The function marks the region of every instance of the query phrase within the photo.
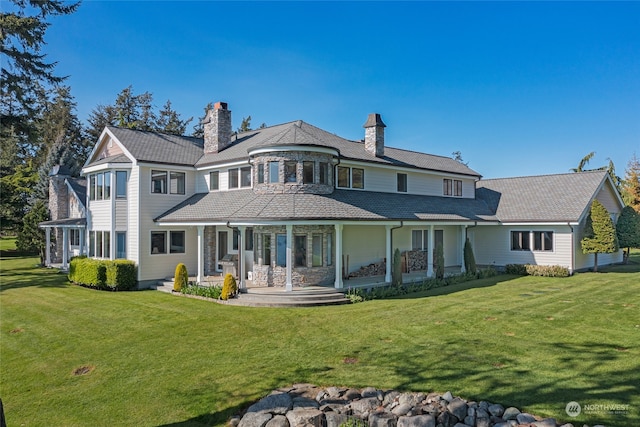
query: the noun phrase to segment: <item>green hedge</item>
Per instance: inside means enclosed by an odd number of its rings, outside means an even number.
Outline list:
[[[526,275],[548,277],[568,277],[570,274],[568,268],[557,265],[550,266],[525,264],[506,264],[505,272],[508,274],[520,275],[524,276]]]
[[[121,290],[131,290],[136,287],[137,281],[136,267],[134,262],[126,260],[103,260],[91,259],[84,257],[76,257],[71,260],[70,264],[68,277],[71,282],[81,285],[103,289],[120,291]]]

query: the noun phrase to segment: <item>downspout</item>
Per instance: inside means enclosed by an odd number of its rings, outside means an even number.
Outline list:
[[[570,273],[572,276],[575,269],[575,262],[574,243],[575,245],[574,238],[574,227],[568,222],[567,224],[571,231],[570,255]]]
[[[394,253],[393,248],[393,231],[396,229],[402,228],[404,225],[404,221],[402,220],[400,220],[400,225],[395,227],[391,227],[390,230],[390,248],[391,258],[393,258],[387,262],[392,262],[393,260]]]
[[[478,222],[476,221],[474,221],[474,225],[470,226],[467,226],[465,229],[465,243],[468,236],[468,229],[477,227],[478,226]]]

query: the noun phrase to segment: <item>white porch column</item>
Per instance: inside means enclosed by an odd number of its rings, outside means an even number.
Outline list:
[[[239,226],[240,239],[239,243],[238,252],[238,269],[239,269],[238,273],[240,281],[239,285],[239,289],[246,289],[245,272],[245,262],[244,258],[245,244],[245,238],[246,240],[245,232],[246,226]]]
[[[428,242],[428,252],[427,256],[428,260],[427,259],[428,264],[427,277],[434,277],[433,260],[433,256],[435,252],[434,243],[435,239],[434,238],[434,225],[429,225]]]
[[[50,252],[51,248],[50,231],[50,227],[46,227],[45,229],[46,241],[46,259],[45,264],[46,266],[50,266],[51,262]]]
[[[335,260],[335,280],[334,287],[337,289],[343,289],[342,270],[342,238],[343,224],[335,224],[336,237],[335,248],[336,259]]]
[[[62,241],[63,247],[62,269],[67,269],[68,265],[68,251],[69,245],[68,232],[68,228],[64,226],[63,231],[63,243]]]
[[[390,283],[392,280],[392,246],[391,248],[392,239],[391,237],[392,229],[391,225],[385,225],[386,239],[386,263],[385,282]]]
[[[293,259],[292,254],[292,244],[293,236],[292,229],[293,227],[291,223],[286,226],[286,276],[285,291],[289,292],[293,290],[292,286],[292,263]]]
[[[465,273],[466,269],[464,259],[464,248],[466,240],[466,226],[462,225],[459,228],[460,240],[459,238],[460,243],[459,256],[460,256],[461,264],[461,273]]]
[[[197,226],[197,246],[198,244],[197,252],[198,262],[197,267],[198,271],[197,272],[197,276],[196,280],[199,284],[203,282],[204,274],[204,226]]]

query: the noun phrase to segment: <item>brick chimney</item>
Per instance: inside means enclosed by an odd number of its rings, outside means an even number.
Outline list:
[[[231,112],[227,107],[227,103],[223,102],[217,102],[212,110],[209,110],[203,122],[204,130],[204,153],[217,153],[225,149],[231,144],[232,129],[231,116]]]
[[[386,126],[382,121],[380,114],[375,113],[371,113],[363,126],[365,129],[365,149],[370,153],[378,157],[384,156],[384,129]]]

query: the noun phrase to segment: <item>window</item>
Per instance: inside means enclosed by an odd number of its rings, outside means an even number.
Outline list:
[[[101,174],[97,174],[96,193],[96,198],[97,200],[101,200],[103,199],[104,191],[103,187],[104,185],[104,174],[100,173]]]
[[[95,232],[90,232],[89,235],[89,257],[95,257]]]
[[[170,231],[170,253],[185,253],[185,231]]]
[[[72,246],[79,246],[80,244],[80,230],[76,229],[70,229],[69,232],[69,245]]]
[[[287,239],[286,235],[282,234],[276,234],[276,251],[277,249],[276,258],[276,265],[283,267],[286,266],[286,255]]]
[[[238,229],[233,229],[232,242],[232,250],[237,251],[239,247],[240,234]]]
[[[322,234],[312,234],[312,267],[323,266],[323,238]]]
[[[162,231],[163,232],[151,232],[151,254],[167,254],[166,247],[166,232]]]
[[[239,169],[229,169],[228,172],[228,188],[238,188],[239,183],[238,170]]]
[[[265,181],[265,172],[264,165],[265,164],[261,163],[257,165],[257,180],[259,184],[263,184]]]
[[[448,196],[453,196],[462,197],[462,180],[443,179],[443,195]]]
[[[400,192],[407,192],[407,174],[402,173],[398,173],[397,176],[397,191]]]
[[[110,232],[106,231],[91,231],[89,234],[89,257],[106,258],[110,258]]]
[[[105,200],[110,199],[111,193],[111,172],[108,171],[104,173],[104,198]]]
[[[96,245],[95,254],[96,257],[101,258],[103,257],[103,239],[102,241],[103,236],[103,232],[101,231],[96,231],[95,234],[95,241]]]
[[[119,259],[125,259],[126,257],[126,233],[124,232],[116,232],[116,258]]]
[[[90,200],[95,200],[96,198],[96,175],[91,175],[89,181],[89,188]]]
[[[249,227],[245,229],[245,250],[249,251],[253,251],[254,247],[254,235],[253,228]]]
[[[243,187],[250,187],[251,185],[251,167],[242,167],[240,170],[240,186]]]
[[[417,250],[421,250],[426,251],[428,250],[429,234],[429,230],[412,230],[412,250],[416,251]]]
[[[295,260],[294,265],[298,267],[306,267],[307,263],[307,245],[306,247],[307,239],[307,235],[294,235],[294,240]]]
[[[219,171],[211,171],[209,175],[210,180],[209,181],[209,186],[210,190],[219,190]]]
[[[275,161],[271,161],[270,163],[269,161],[269,182],[272,183],[278,183],[279,181],[279,162]]]
[[[325,185],[329,184],[329,164],[322,161],[319,165],[319,183]]]
[[[170,172],[170,194],[185,194],[185,173],[179,172]]]
[[[364,189],[364,169],[354,168],[352,170],[352,188]]]
[[[534,242],[534,251],[553,251],[553,232],[547,231],[542,231],[538,232],[533,232]]]
[[[349,188],[350,186],[350,171],[348,167],[346,167],[338,166],[337,171],[338,176],[337,185],[339,187],[345,188]]]
[[[263,234],[262,237],[262,251],[263,265],[271,265],[271,235],[269,234]]]
[[[127,195],[127,171],[116,171],[116,198],[121,199],[126,199]]]
[[[530,250],[530,239],[528,231],[511,231],[511,250],[517,251],[518,250]]]
[[[327,266],[331,266],[332,265],[333,245],[333,234],[327,234],[327,255],[326,253],[327,259]]]
[[[110,251],[110,232],[105,231],[104,233],[103,231],[103,247],[104,245],[103,257],[108,258],[112,257],[111,256]]]
[[[314,183],[314,181],[315,163],[311,161],[304,161],[303,164],[303,183],[306,184],[310,184]]]
[[[288,183],[293,183],[297,182],[296,170],[297,168],[297,162],[293,161],[285,161],[285,165],[284,163],[285,168],[284,172],[285,176],[285,182]]]
[[[157,194],[167,194],[167,172],[165,171],[151,170],[151,192]]]

